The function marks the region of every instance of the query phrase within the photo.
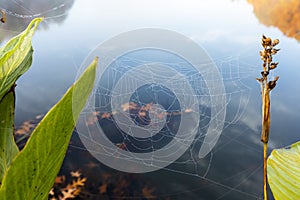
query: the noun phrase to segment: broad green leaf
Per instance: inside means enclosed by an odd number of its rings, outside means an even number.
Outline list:
[[[23,150],[17,155],[4,176],[2,186],[0,189],[0,199],[11,200],[35,200],[47,199],[48,193],[53,185],[55,178],[58,173],[64,158],[68,145],[71,136],[77,120],[81,111],[85,105],[87,99],[93,87],[96,73],[97,60],[96,58],[79,79],[66,93],[62,98],[47,114],[35,129]],[[77,106],[72,108],[73,101]],[[73,96],[75,88],[77,92]]]
[[[42,18],[37,18],[32,21],[24,31],[18,35],[7,42],[6,45],[0,48],[0,101],[4,95],[9,91],[18,78],[28,70],[32,62],[32,55],[33,51],[32,46],[32,37],[38,25],[42,20]]]
[[[0,103],[0,157],[0,184],[1,186],[1,181],[5,172],[6,172],[13,159],[18,152],[19,151],[17,146],[14,140],[13,134],[14,130],[14,110],[15,98],[13,90],[5,95]]]
[[[268,181],[274,197],[278,200],[296,200],[300,199],[300,141],[291,146],[291,148],[287,149],[277,149],[273,150],[267,161],[267,171]]]

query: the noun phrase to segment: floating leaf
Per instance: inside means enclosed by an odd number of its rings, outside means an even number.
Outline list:
[[[77,177],[77,178],[81,176],[81,174],[78,170],[76,171],[71,171],[70,174],[72,177]]]
[[[63,196],[59,199],[61,200],[66,200],[75,198],[76,196],[73,194],[76,189],[77,188],[73,188],[71,189],[63,190],[62,193]]]
[[[85,105],[87,99],[93,87],[96,73],[97,59],[95,59],[80,78],[66,93],[62,98],[47,114],[33,132],[25,147],[15,158],[4,176],[2,185],[0,189],[0,199],[15,200],[22,200],[26,199],[31,200],[41,200],[48,198],[48,194],[52,187],[56,176],[59,171],[65,155],[68,145],[71,136],[77,120],[81,111]],[[76,106],[72,108],[73,102],[76,102]],[[77,92],[73,95],[75,89],[81,92]]]
[[[293,200],[300,199],[300,142],[296,142],[298,143],[293,144],[290,149],[277,149],[273,150],[267,161],[267,169],[268,181],[271,189],[274,196],[276,200]]]
[[[107,191],[107,187],[108,187],[107,183],[102,184],[99,188],[99,193],[101,194],[105,194]]]
[[[73,187],[84,186],[86,181],[86,178],[82,178],[78,177],[76,181],[73,181],[72,185]]]

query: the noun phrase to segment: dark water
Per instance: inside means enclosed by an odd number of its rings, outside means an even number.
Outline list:
[[[131,0],[121,2],[93,1],[8,1],[0,0],[0,8],[7,10],[7,23],[0,26],[2,43],[23,29],[33,16],[45,16],[45,20],[33,39],[34,61],[30,70],[18,80],[17,92],[16,125],[20,125],[25,121],[33,119],[38,115],[46,113],[64,93],[74,81],[81,63],[98,44],[120,33],[140,28],[160,28],[176,31],[192,39],[206,50],[222,74],[227,102],[226,122],[221,136],[217,144],[209,155],[202,159],[197,158],[210,117],[210,109],[201,105],[200,131],[192,145],[180,159],[163,169],[145,174],[135,174],[120,172],[109,168],[94,159],[84,148],[75,132],[65,161],[60,174],[65,175],[72,170],[80,170],[87,179],[86,188],[80,198],[93,199],[146,199],[151,197],[161,199],[262,199],[262,145],[260,141],[261,106],[260,87],[255,78],[260,76],[261,62],[259,58],[260,38],[263,33],[273,38],[279,38],[281,51],[275,57],[280,63],[273,76],[279,75],[280,79],[271,96],[271,133],[269,149],[284,147],[299,140],[300,98],[298,79],[300,75],[298,58],[300,51],[299,34],[289,35],[288,30],[284,30],[280,24],[272,24],[272,19],[263,19],[259,12],[264,3],[240,0],[234,1],[159,1],[143,2]],[[174,96],[171,91],[158,85],[152,86],[146,85],[131,96],[131,101],[140,103],[139,108],[151,103],[165,104],[165,110],[182,112],[182,108],[172,101]],[[142,53],[129,56],[129,61],[125,60],[112,67],[112,73],[116,67],[121,66],[122,70],[118,70],[117,74],[109,73],[101,82],[108,85],[122,75],[125,66],[134,67],[135,63],[142,62],[152,57]],[[176,117],[167,119],[169,123],[162,133],[150,139],[156,148],[166,145],[172,137],[172,131],[176,133],[176,127],[171,127],[176,121]],[[99,122],[107,131],[111,131],[110,138],[118,146],[125,141],[122,134],[116,127],[111,117],[100,117]],[[182,62],[171,56],[162,56],[161,63],[168,63],[178,70],[179,65],[184,75],[194,75],[194,69],[188,67],[182,68]],[[147,152],[151,146],[148,140],[132,142],[129,137],[128,143],[120,147],[137,152],[139,148]],[[200,77],[190,77],[203,99],[208,92]],[[149,112],[145,116],[137,119],[135,111],[131,110],[133,122],[142,126],[147,126],[149,122]],[[98,104],[99,112],[103,113],[113,111]],[[99,187],[104,184],[108,185],[106,192],[99,194]],[[300,30],[295,24],[289,24],[293,29]],[[103,98],[110,96],[103,92],[99,92]],[[153,51],[152,58],[159,59],[157,55]],[[159,100],[154,96],[158,94],[162,96]]]

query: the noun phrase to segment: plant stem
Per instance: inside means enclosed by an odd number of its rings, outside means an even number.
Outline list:
[[[263,172],[264,182],[263,188],[264,186],[264,200],[265,200],[269,199],[267,197],[267,146],[269,138],[270,122],[270,96],[269,92],[270,92],[268,79],[268,75],[265,76],[264,75],[261,83],[262,105],[262,124],[261,141],[263,142],[264,148],[263,146],[264,162],[264,168]],[[269,73],[264,64],[264,73]]]
[[[263,35],[262,37],[262,41],[263,51],[260,51],[260,55],[262,60],[263,60],[263,65],[262,63],[263,70],[261,73],[262,77],[257,79],[261,85],[262,105],[262,122],[261,141],[263,142],[264,146],[264,200],[267,200],[267,146],[269,138],[270,126],[270,91],[276,86],[276,82],[279,78],[277,75],[274,79],[274,80],[269,81],[268,78],[270,71],[271,70],[275,69],[277,67],[278,63],[272,62],[273,58],[271,57],[276,54],[279,50],[274,48],[279,42],[278,38],[274,40]]]
[[[264,168],[263,172],[264,180],[264,186],[263,184],[264,190],[264,200],[267,200],[267,146],[269,138],[270,122],[270,96],[269,92],[270,92],[268,81],[268,76],[264,76],[261,83],[262,105],[262,124],[261,141],[263,142],[264,148],[263,147],[264,155]],[[266,70],[266,68],[263,69]]]
[[[269,93],[270,91],[268,83],[268,78],[266,77],[264,77],[264,79],[261,84],[262,84],[262,92],[261,90],[262,96],[262,124],[261,141],[264,143],[268,143],[269,138],[270,122],[270,95]]]
[[[267,197],[267,143],[264,143],[264,200],[265,200],[269,199]]]
[[[268,84],[267,77],[266,77],[264,81],[262,83],[262,126],[261,141],[262,141],[264,146],[263,148],[264,154],[263,152],[264,158],[264,171],[263,169],[264,177],[264,200],[267,200],[267,146],[269,138],[270,120],[270,100]]]

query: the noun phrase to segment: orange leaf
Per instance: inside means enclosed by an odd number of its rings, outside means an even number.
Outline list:
[[[62,176],[57,176],[55,179],[55,184],[60,184],[64,183],[66,179],[64,175]]]
[[[102,184],[99,188],[100,194],[103,194],[107,192],[107,183]]]
[[[74,172],[72,171],[71,170],[70,175],[73,177],[77,177],[77,178],[81,176],[81,174],[78,170]]]

